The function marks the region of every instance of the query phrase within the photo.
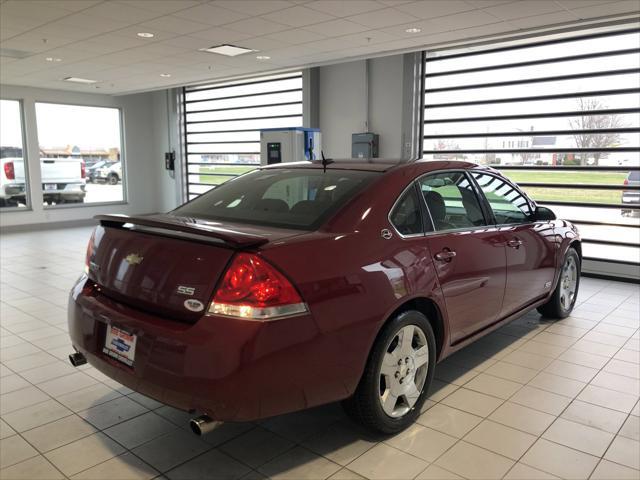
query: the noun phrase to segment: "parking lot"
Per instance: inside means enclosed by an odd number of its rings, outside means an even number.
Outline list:
[[[123,185],[120,183],[114,185],[87,183],[86,188],[86,192],[85,203],[95,203],[114,202],[123,201],[124,197]]]

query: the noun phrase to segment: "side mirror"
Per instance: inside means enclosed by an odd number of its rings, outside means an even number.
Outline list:
[[[533,221],[551,221],[557,218],[553,211],[550,209],[545,207],[537,206],[535,211],[533,215]]]

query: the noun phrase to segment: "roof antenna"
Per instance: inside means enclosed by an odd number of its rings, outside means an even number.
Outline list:
[[[321,154],[323,169],[323,173],[326,173],[326,167],[328,163],[330,163],[331,160],[325,158],[323,150],[321,150]]]

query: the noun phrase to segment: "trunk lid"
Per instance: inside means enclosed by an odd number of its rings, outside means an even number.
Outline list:
[[[73,158],[40,158],[42,183],[65,183],[82,182],[83,180],[81,176],[81,159]]]
[[[101,215],[94,218],[101,221],[95,232],[94,252],[90,262],[89,277],[98,284],[102,292],[115,300],[139,309],[183,321],[194,322],[205,313],[216,286],[235,252],[244,249],[254,249],[270,241],[300,234],[300,231],[265,231],[250,226],[224,225],[169,215],[157,215],[138,217],[115,215]]]

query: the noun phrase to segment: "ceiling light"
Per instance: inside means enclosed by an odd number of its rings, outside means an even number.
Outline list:
[[[155,35],[153,33],[145,32],[138,32],[137,35],[138,37],[145,38],[153,38]]]
[[[97,83],[97,80],[94,80],[77,77],[67,77],[62,80],[74,83],[87,84],[93,84]]]
[[[421,28],[413,27],[412,28],[408,28],[404,31],[407,33],[412,33],[410,34],[419,33],[423,30]]]
[[[44,59],[48,62],[61,62],[62,60],[61,58],[53,57],[47,57]]]
[[[239,47],[227,44],[223,44],[221,45],[215,46],[203,49],[200,51],[205,51],[210,53],[214,53],[227,56],[233,57],[244,54],[249,53],[255,51],[247,48]]]
[[[171,74],[167,73],[161,73],[160,76],[164,78],[168,78],[171,77]]]
[[[269,56],[263,55],[259,55],[255,57],[257,58],[255,59],[260,60],[268,60],[272,58]]]

